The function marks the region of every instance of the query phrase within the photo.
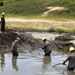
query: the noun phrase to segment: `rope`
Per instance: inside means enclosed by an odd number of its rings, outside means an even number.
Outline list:
[[[57,66],[58,65],[63,65],[63,63],[57,63],[59,64],[55,64],[53,67]],[[65,63],[64,65],[67,67],[67,65]]]

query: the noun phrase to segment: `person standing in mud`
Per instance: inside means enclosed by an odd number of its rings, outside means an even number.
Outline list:
[[[18,36],[17,39],[14,41],[13,42],[11,48],[12,48],[12,52],[13,56],[18,56],[17,48],[20,41],[20,38]]]
[[[75,68],[75,48],[74,47],[70,47],[69,50],[71,54],[71,55],[67,57],[67,58],[63,63],[64,66],[67,61],[68,61],[68,68],[67,66],[68,70],[74,70]]]
[[[5,13],[3,11],[1,19],[1,32],[5,32]]]
[[[52,51],[52,45],[51,47],[50,43],[46,38],[42,38],[42,40],[44,43],[44,45],[42,49],[44,50],[45,54],[45,56],[50,56],[50,55]]]

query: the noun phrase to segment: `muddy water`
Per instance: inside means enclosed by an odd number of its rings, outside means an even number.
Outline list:
[[[64,53],[57,51],[53,50],[53,51],[50,57],[44,56],[44,53],[42,49],[40,47],[39,49],[33,50],[31,53],[27,50],[26,49],[23,53],[19,53],[19,56],[17,57],[13,57],[11,53],[5,53],[4,51],[0,51],[0,75],[7,75],[5,74],[10,75],[75,75],[75,72],[71,71],[73,72],[67,71],[67,67],[66,66],[61,64],[62,65],[58,65],[54,67],[53,66],[58,63],[62,63],[64,59],[66,59],[68,55]],[[41,33],[34,33],[33,31],[32,35],[36,38],[48,37],[46,38],[51,40],[53,39],[60,34]]]

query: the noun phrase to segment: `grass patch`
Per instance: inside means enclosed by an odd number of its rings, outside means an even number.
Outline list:
[[[62,24],[61,21],[66,21],[72,19],[74,20],[75,18],[75,0],[2,0],[3,4],[4,2],[3,6],[0,6],[0,13],[1,13],[4,11],[6,13],[6,17],[11,17],[11,18],[15,17],[16,19],[18,18],[22,19],[20,18],[25,19],[29,19],[29,20],[29,21],[26,22],[22,21],[10,21],[12,22],[7,21],[6,24],[6,28],[11,29],[27,30],[38,31],[51,31],[51,32],[55,31],[60,33],[63,32],[68,32],[75,33],[75,24],[70,22],[71,23],[67,22],[69,23],[62,22]],[[56,6],[61,7],[67,8],[67,10],[63,10],[59,11],[57,10],[49,12],[47,16],[42,16],[45,11],[46,13],[49,9],[46,8],[49,7],[58,7]],[[31,20],[30,19],[34,19],[49,20],[56,20],[53,22],[45,22],[47,21],[39,22],[41,21],[35,22],[28,22]],[[58,22],[59,20],[60,22]],[[1,17],[1,14],[0,15]]]
[[[3,11],[7,14],[12,15],[13,14],[15,18],[15,15],[27,16],[31,16],[31,15],[36,17],[36,15],[42,18],[48,18],[48,19],[53,17],[54,18],[59,18],[57,17],[62,18],[70,18],[75,19],[75,0],[2,0],[3,4],[4,2],[3,6],[0,7],[0,13],[4,12]],[[58,7],[56,6],[61,7],[67,8],[67,10],[65,10],[57,11],[57,10],[50,12],[49,13],[47,16],[42,17],[41,15],[45,12],[49,10],[49,9],[46,8],[48,7],[52,7],[50,6],[54,7]]]
[[[62,32],[71,32],[71,33],[75,33],[75,23],[72,22],[69,22],[69,21],[68,22],[64,22],[64,21],[53,21],[53,20],[45,20],[45,19],[25,19],[25,18],[9,18],[9,20],[6,19],[7,21],[6,21],[6,29],[24,30],[24,31],[28,31],[29,30],[29,31],[48,31],[48,32],[59,32],[59,33],[62,33]],[[11,20],[12,19],[12,20]],[[10,20],[10,21],[9,21]]]

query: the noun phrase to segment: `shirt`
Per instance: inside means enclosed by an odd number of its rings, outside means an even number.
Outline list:
[[[18,43],[17,45],[17,40],[15,40],[14,42],[13,40],[12,47],[11,45],[12,50],[17,51]]]
[[[75,68],[75,53],[73,53],[66,59],[69,60],[68,67],[69,68]]]
[[[45,53],[50,53],[48,52],[52,51],[52,46],[51,46],[49,41],[46,41],[43,47]]]

